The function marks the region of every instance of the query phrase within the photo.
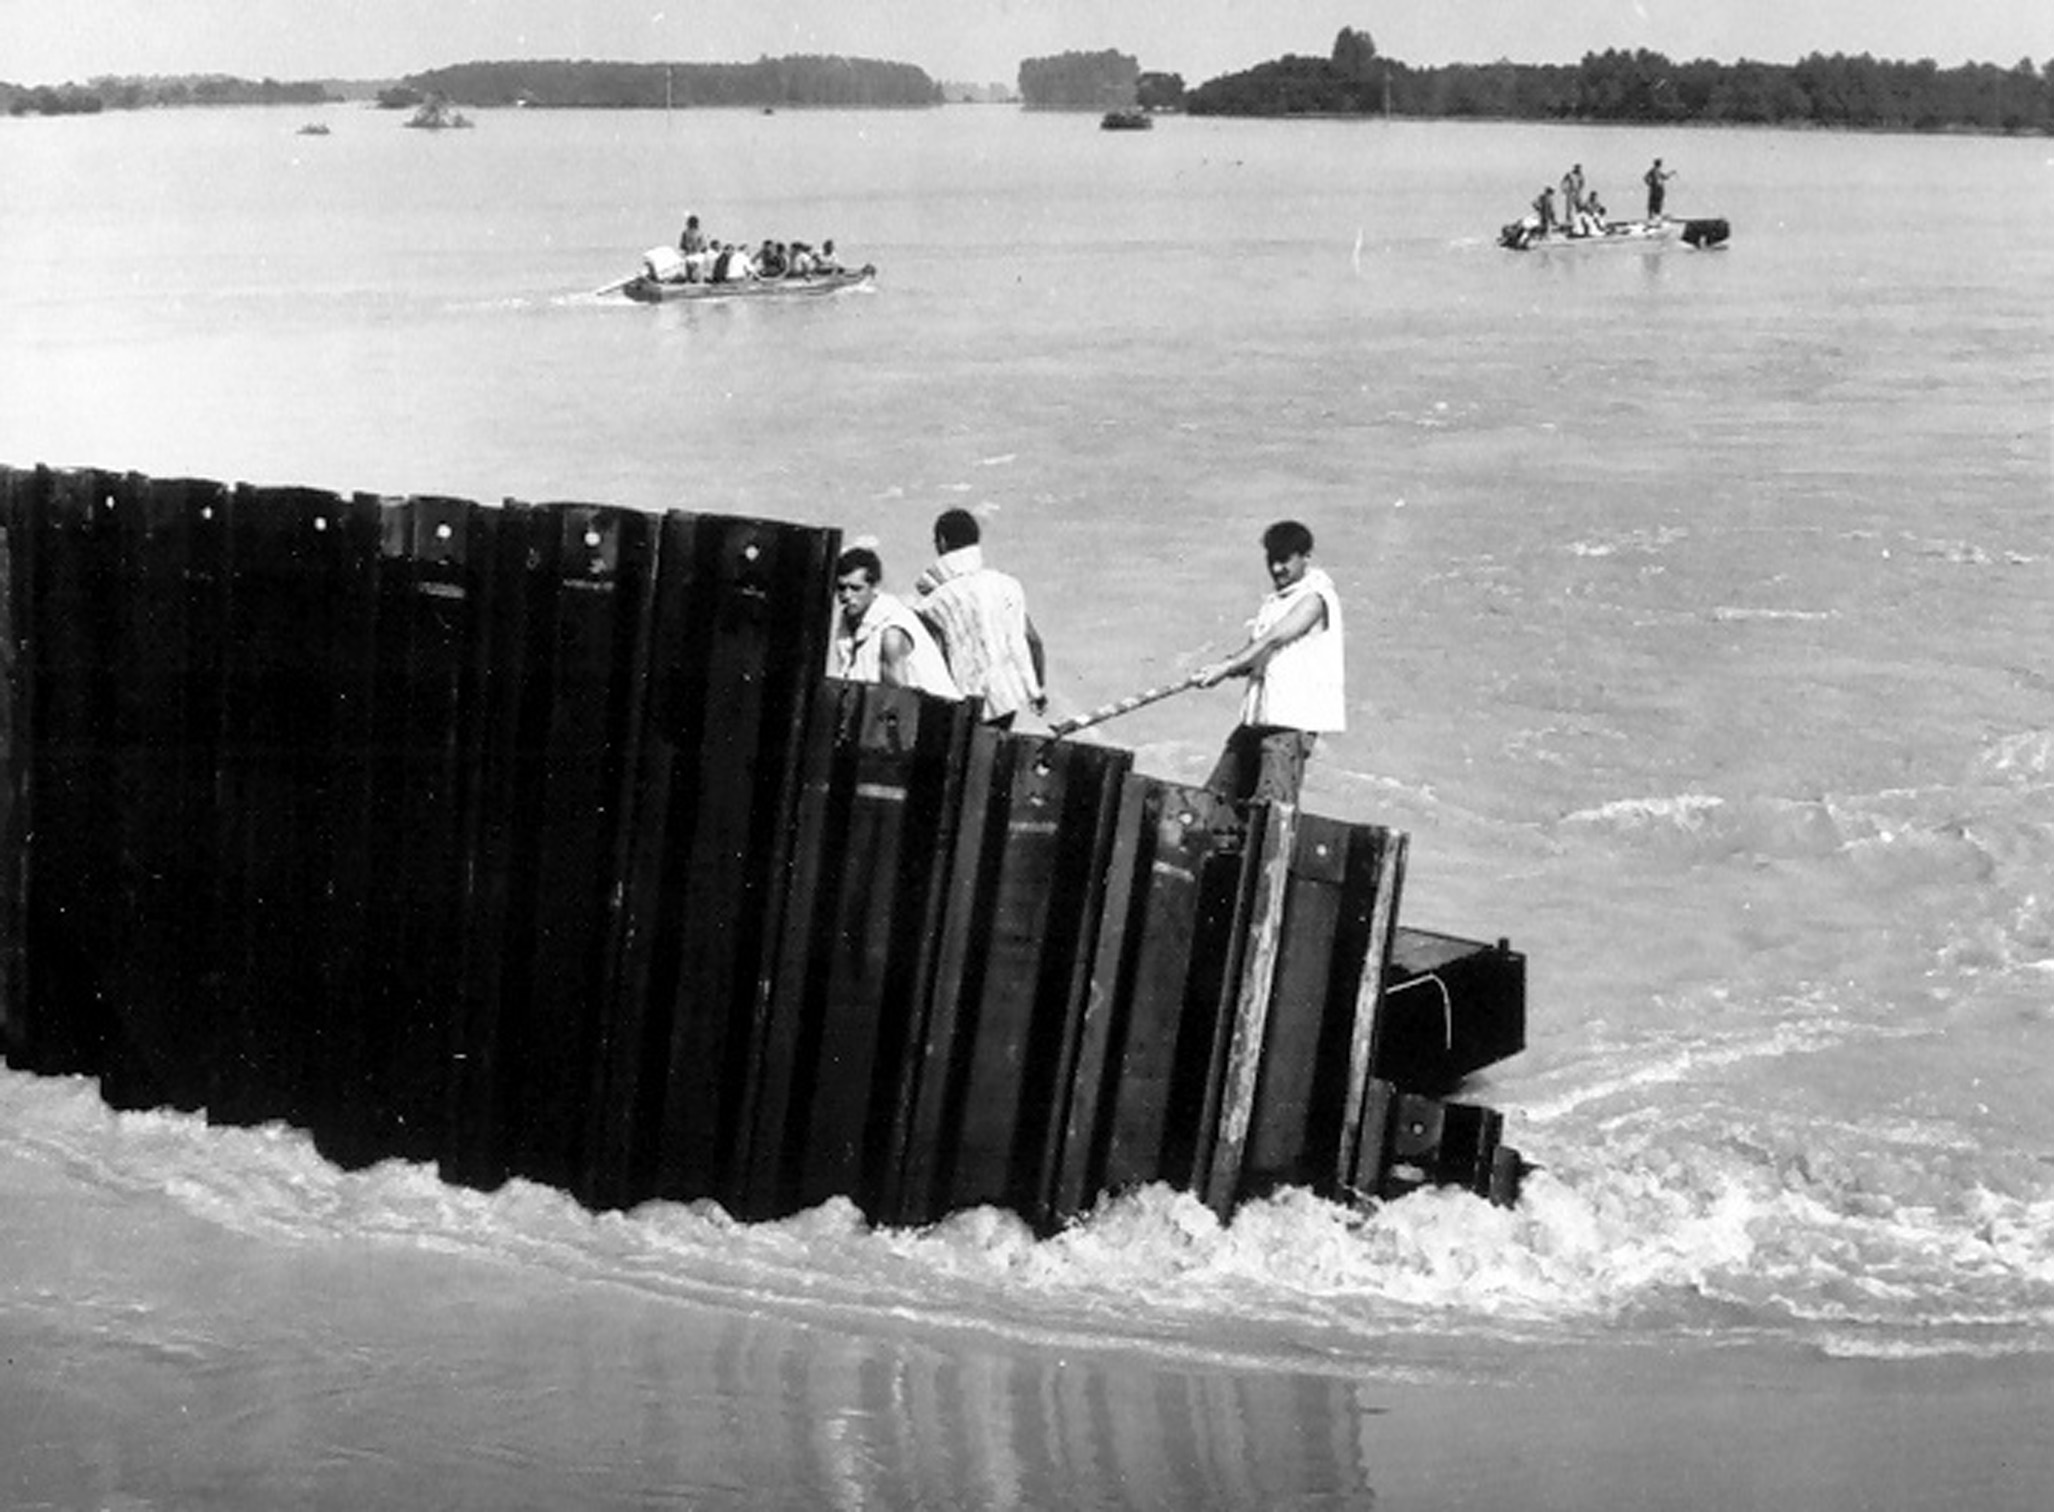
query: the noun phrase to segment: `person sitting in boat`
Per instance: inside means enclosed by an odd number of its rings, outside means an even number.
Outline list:
[[[755,266],[758,276],[765,279],[783,278],[787,270],[787,260],[782,245],[765,238],[755,258]]]
[[[1607,211],[1596,192],[1592,189],[1585,199],[1582,215],[1586,234],[1602,236],[1607,232]]]
[[[809,245],[795,240],[790,246],[788,265],[788,275],[795,277],[808,277],[818,269],[817,257]]]
[[[709,282],[716,283],[744,282],[753,279],[756,275],[747,252],[731,243],[722,244],[720,252],[713,262]]]
[[[651,247],[644,255],[643,264],[645,277],[653,281],[666,283],[687,281],[686,262],[681,254],[668,246]]]
[[[832,237],[824,240],[816,259],[816,272],[832,274],[843,271],[835,253],[835,243]]]

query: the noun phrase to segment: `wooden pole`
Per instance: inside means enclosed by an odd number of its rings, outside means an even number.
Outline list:
[[[1108,703],[1082,715],[1052,724],[1051,731],[1058,738],[1063,738],[1087,728],[1197,687],[1198,674],[1194,673],[1177,682],[1159,685]]]

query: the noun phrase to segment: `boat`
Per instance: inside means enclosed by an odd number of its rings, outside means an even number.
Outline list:
[[[646,303],[820,296],[865,286],[872,283],[877,269],[871,263],[858,268],[808,274],[715,283],[688,282],[676,277],[659,277],[646,270],[617,286],[629,300]]]
[[[459,111],[454,110],[439,100],[431,100],[422,104],[403,125],[409,128],[432,130],[470,128],[473,123]]]
[[[1730,237],[1730,225],[1724,218],[1695,218],[1681,219],[1663,216],[1639,220],[1606,221],[1599,232],[1573,232],[1559,225],[1543,230],[1534,216],[1503,225],[1498,238],[1500,247],[1522,251],[1556,247],[1581,249],[1612,246],[1647,246],[1679,241],[1693,248],[1721,247]]]
[[[1153,120],[1150,114],[1140,108],[1121,108],[1106,112],[1101,121],[1101,130],[1141,130],[1152,129]]]
[[[296,134],[304,136],[325,136],[330,134],[330,128],[327,124],[315,122],[303,125],[298,128]]]

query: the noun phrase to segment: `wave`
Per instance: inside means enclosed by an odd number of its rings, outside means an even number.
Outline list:
[[[1971,769],[1970,777],[1986,782],[2015,784],[2025,788],[2036,788],[2054,781],[2054,730],[2030,730],[2001,737],[1991,742],[1979,755]]]
[[[1357,1373],[1378,1368],[1403,1341],[1541,1342],[1618,1335],[1685,1338],[1735,1331],[1872,1355],[2054,1350],[2054,1172],[1993,1169],[1972,1138],[1935,1150],[1931,1125],[1826,1128],[1799,1114],[1770,1129],[1711,1103],[1686,1114],[1625,1113],[1582,1142],[1556,1121],[1516,1210],[1439,1189],[1361,1210],[1293,1189],[1247,1203],[1225,1224],[1188,1194],[1157,1186],[1119,1195],[1056,1236],[1037,1238],[1013,1215],[979,1208],[917,1230],[874,1229],[840,1199],[779,1222],[742,1224],[711,1203],[650,1203],[629,1213],[591,1213],[557,1191],[516,1180],[489,1194],[447,1185],[428,1167],[396,1161],[349,1173],[327,1164],[304,1137],[285,1128],[216,1129],[194,1114],[110,1112],[87,1081],[0,1073],[0,1157],[44,1161],[84,1189],[134,1204],[141,1233],[153,1205],[271,1246],[385,1243],[515,1266],[572,1286],[622,1287],[674,1303],[859,1329],[967,1331],[1054,1348],[1110,1345],[1168,1359],[1238,1368]]]

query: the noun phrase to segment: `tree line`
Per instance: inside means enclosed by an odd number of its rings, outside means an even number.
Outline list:
[[[376,93],[380,105],[416,104],[434,96],[459,105],[603,108],[651,108],[703,106],[924,106],[942,103],[942,88],[923,69],[907,64],[830,56],[791,56],[746,63],[623,63],[553,60],[467,63],[410,75]],[[0,109],[15,114],[81,114],[159,106],[304,103],[319,104],[340,98],[319,82],[254,81],[212,75],[171,78],[95,78],[82,85],[24,87],[0,82]]]
[[[1185,94],[1181,107],[1190,114],[1271,116],[1317,114],[1673,124],[1691,122],[1919,131],[1962,130],[2013,133],[2054,131],[2054,59],[2037,66],[2027,58],[2007,69],[1980,62],[1943,70],[1930,59],[1906,62],[1814,53],[1794,64],[1677,62],[1645,49],[1588,53],[1575,65],[1533,65],[1508,62],[1417,67],[1380,57],[1367,33],[1344,28],[1328,58],[1291,55],[1208,81]]]
[[[1022,60],[1018,70],[1018,89],[1023,104],[1031,108],[1076,108],[1105,109],[1129,107],[1139,102],[1140,69],[1136,57],[1113,50],[1091,52],[1066,52],[1058,55]]]
[[[473,62],[407,76],[407,87],[460,104],[481,107],[520,105],[544,108],[636,108],[748,106],[924,106],[942,103],[941,88],[923,69],[907,64],[832,56],[791,56],[746,63],[637,63],[578,61]]]
[[[254,81],[221,75],[157,77],[100,76],[81,84],[26,87],[0,82],[0,109],[12,115],[49,115],[94,114],[102,111],[194,105],[323,104],[336,99],[322,82],[283,82],[270,78]]]
[[[1026,59],[1019,66],[1019,95],[1029,107],[1107,108],[1134,105],[1212,115],[1354,115],[1672,124],[1690,122],[1921,131],[2054,132],[2054,62],[1970,63],[1945,70],[1929,59],[1907,62],[1814,53],[1794,64],[1674,62],[1657,51],[1610,49],[1561,66],[1494,62],[1418,68],[1380,55],[1368,32],[1343,27],[1326,57],[1287,55],[1186,89],[1179,75],[1143,71],[1133,56],[1111,51]],[[672,106],[922,106],[942,103],[942,86],[915,65],[843,57],[794,56],[746,63],[477,62],[407,76],[384,103],[440,96],[456,104],[644,108]],[[205,76],[104,77],[53,87],[0,83],[0,109],[12,114],[82,114],[156,106],[321,103],[338,98],[321,82]]]

